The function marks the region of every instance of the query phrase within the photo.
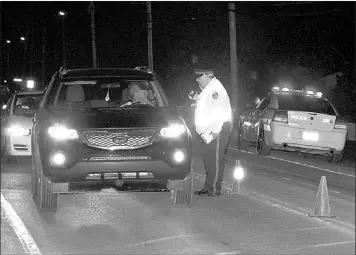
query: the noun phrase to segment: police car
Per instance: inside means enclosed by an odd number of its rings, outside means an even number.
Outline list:
[[[23,91],[14,93],[12,97],[9,99],[7,104],[3,106],[1,120],[1,152],[2,162],[6,163],[16,156],[31,156],[31,131],[33,122],[32,119],[35,113],[37,112],[39,103],[42,99],[43,91]]]
[[[342,119],[333,105],[319,92],[286,88],[273,87],[272,91],[264,98],[260,101],[256,107],[248,110],[240,116],[238,124],[238,149],[243,150],[247,150],[251,144],[256,146],[257,154],[268,156],[272,150],[277,150],[296,151],[311,154],[318,154],[328,156],[329,160],[335,162],[340,162],[343,158],[343,152],[347,137],[347,129],[346,124]]]

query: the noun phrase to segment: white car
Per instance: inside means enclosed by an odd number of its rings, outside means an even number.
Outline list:
[[[31,131],[33,123],[32,119],[35,113],[37,112],[39,104],[42,99],[43,91],[21,91],[13,94],[8,101],[7,104],[2,106],[1,119],[1,154],[2,162],[5,163],[9,162],[13,158],[19,156],[31,156]]]

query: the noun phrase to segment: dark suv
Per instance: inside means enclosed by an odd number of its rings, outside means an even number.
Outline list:
[[[83,192],[83,187],[89,187],[101,185],[114,185],[119,188],[127,184],[158,183],[166,185],[165,189],[171,191],[171,197],[176,204],[185,204],[190,203],[192,196],[192,185],[193,179],[191,169],[192,141],[190,133],[183,118],[179,114],[177,108],[170,106],[160,81],[153,72],[146,71],[142,68],[130,69],[88,69],[68,70],[62,67],[53,77],[46,90],[38,112],[35,117],[32,133],[32,194],[37,204],[42,208],[57,208],[59,193],[72,193]]]

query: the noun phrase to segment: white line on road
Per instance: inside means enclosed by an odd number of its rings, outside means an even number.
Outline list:
[[[232,251],[230,252],[224,252],[216,253],[213,255],[232,255],[241,254],[241,251]]]
[[[304,246],[298,249],[299,250],[313,248],[318,248],[334,246],[338,245],[353,244],[355,243],[355,240],[351,240],[353,241],[348,241],[338,242],[328,243],[313,245]]]
[[[280,158],[271,156],[267,156],[267,158],[269,158],[294,164],[308,167],[324,171],[332,173],[346,176],[355,178],[356,177],[355,175],[338,172],[327,169],[306,164],[285,159]],[[235,151],[239,151],[238,149],[231,147],[228,148]],[[255,153],[253,153],[245,151],[240,151],[242,152],[250,154],[254,154],[255,156]]]
[[[318,230],[322,229],[329,228],[328,226],[323,226],[325,227],[315,227],[301,228],[297,228],[288,230],[284,230],[287,232],[291,232],[306,231]]]
[[[41,253],[37,245],[26,227],[11,205],[5,198],[1,193],[1,209],[4,210],[5,215],[8,219],[10,223],[21,243],[24,249],[31,255],[41,255]]]
[[[334,193],[339,194],[340,192],[332,190],[329,190],[329,191]]]
[[[187,235],[182,235],[167,237],[165,237],[157,239],[149,240],[132,244],[128,245],[131,247],[137,246],[141,245],[152,244],[165,241],[176,239],[191,237],[198,236],[194,234],[189,234]]]
[[[290,181],[291,179],[283,177],[281,178],[288,181]]]

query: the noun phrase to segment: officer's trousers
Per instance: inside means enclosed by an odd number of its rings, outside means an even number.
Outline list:
[[[219,136],[208,144],[201,140],[200,146],[200,150],[203,161],[205,166],[206,172],[206,177],[204,186],[204,190],[212,194],[221,191],[224,171],[225,165],[225,157],[229,144],[231,136],[230,127],[231,124],[229,122],[225,122]]]

